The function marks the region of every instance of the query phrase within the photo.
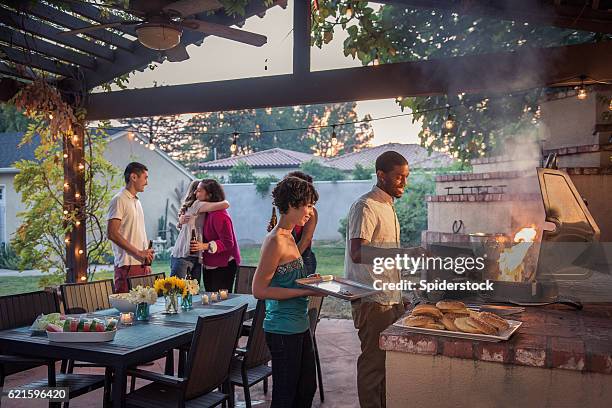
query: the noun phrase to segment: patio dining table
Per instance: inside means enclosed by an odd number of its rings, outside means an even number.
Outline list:
[[[222,313],[236,306],[248,304],[245,319],[251,318],[256,306],[257,301],[252,295],[240,294],[229,294],[227,299],[202,306],[200,295],[193,296],[193,309],[170,315],[164,313],[164,299],[160,298],[157,303],[151,306],[151,313],[149,321],[136,321],[130,326],[120,325],[113,341],[100,343],[72,343],[50,342],[45,335],[33,335],[28,326],[24,327],[0,331],[0,352],[56,359],[68,359],[92,363],[112,368],[114,372],[112,387],[112,399],[113,407],[125,407],[127,368],[162,357],[168,351],[190,343],[199,316],[208,316]],[[98,316],[119,315],[119,311],[115,309],[104,309],[88,315],[92,317]]]

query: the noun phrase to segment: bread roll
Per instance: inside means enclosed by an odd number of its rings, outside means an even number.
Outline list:
[[[413,309],[411,314],[414,316],[429,316],[436,319],[441,319],[443,315],[442,313],[436,306],[428,304],[422,304],[418,305]]]
[[[452,331],[460,331],[454,323],[455,318],[448,316],[448,314],[445,314],[441,320],[441,322],[445,327],[447,330]]]
[[[427,325],[427,324],[431,324],[434,323],[434,319],[428,316],[409,316],[405,318],[404,318],[403,322],[406,326],[411,327],[423,327]]]
[[[453,312],[456,310],[465,310],[466,306],[463,302],[451,300],[441,300],[436,303],[436,307],[442,311],[443,312]]]
[[[487,323],[479,317],[468,317],[466,321],[467,324],[478,330],[484,334],[491,335],[497,335],[497,328]]]
[[[507,330],[510,326],[506,320],[499,316],[493,313],[487,312],[480,312],[478,316],[481,319],[485,322],[495,327],[500,331]]]
[[[435,323],[430,323],[424,326],[424,328],[441,330],[445,330],[446,329],[444,325],[440,323],[434,322]]]
[[[463,318],[458,318],[454,320],[454,323],[457,328],[462,332],[477,334],[482,334],[482,332],[476,329],[467,323],[467,321],[468,317],[461,317]]]
[[[463,312],[457,313],[453,311],[454,312],[445,312],[444,315],[451,319],[454,319],[464,317],[469,317],[469,313],[466,311],[464,314]]]

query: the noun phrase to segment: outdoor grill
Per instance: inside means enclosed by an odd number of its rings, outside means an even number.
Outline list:
[[[449,291],[423,294],[431,301],[442,297],[467,299],[474,298],[478,301],[511,303],[525,305],[537,305],[553,303],[562,303],[581,309],[581,299],[561,292],[558,287],[583,283],[595,273],[609,273],[609,268],[599,242],[600,230],[569,176],[562,171],[538,167],[537,172],[543,207],[544,219],[534,217],[531,225],[527,225],[512,236],[502,233],[469,233],[469,243],[429,243],[428,247],[433,257],[484,257],[485,268],[480,271],[473,270],[462,275],[447,270],[433,269],[423,271],[421,278],[428,281],[445,280],[454,282],[494,280],[494,290],[485,292]]]

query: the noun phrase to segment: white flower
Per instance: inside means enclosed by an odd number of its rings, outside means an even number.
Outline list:
[[[135,288],[134,288],[129,292],[128,299],[130,303],[136,303],[134,304],[143,303],[154,304],[157,300],[157,294],[154,288],[148,287],[143,287],[139,285]]]

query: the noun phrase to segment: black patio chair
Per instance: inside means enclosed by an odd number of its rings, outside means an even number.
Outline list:
[[[150,287],[154,287],[155,281],[159,279],[163,279],[167,276],[162,272],[160,273],[151,274],[145,275],[140,275],[136,276],[128,277],[127,281],[128,283],[128,289],[131,290],[139,285],[145,287],[149,286]]]
[[[252,283],[256,268],[255,266],[246,266],[240,265],[238,269],[236,278],[235,282],[234,293],[243,294],[252,294]]]
[[[185,375],[181,378],[138,369],[128,371],[127,373],[153,382],[128,394],[126,400],[127,406],[143,408],[152,407],[158,408],[165,407],[213,407],[227,402],[233,407],[233,399],[230,389],[229,377],[231,361],[236,348],[247,304],[216,315],[199,317],[193,337],[186,364]]]
[[[24,356],[0,354],[0,389],[3,385],[7,376],[44,365],[48,368],[48,379],[43,379],[19,386],[23,388],[34,389],[51,386],[68,387],[69,391],[68,396],[71,399],[101,387],[105,387],[104,399],[105,403],[109,401],[110,391],[110,371],[106,371],[105,375],[75,374],[55,374],[55,366],[56,360],[32,358]],[[0,330],[8,330],[31,325],[40,314],[60,313],[60,304],[56,292],[38,291],[0,297]],[[66,402],[63,407],[68,407],[70,403]]]
[[[232,366],[230,374],[231,390],[233,395],[235,386],[243,387],[246,406],[247,408],[251,407],[250,387],[262,381],[263,381],[264,393],[267,393],[267,379],[272,374],[272,370],[268,363],[271,359],[270,353],[266,343],[263,327],[263,321],[265,317],[265,301],[259,300],[257,303],[247,343],[244,349],[238,349],[235,357],[232,362]]]
[[[109,299],[109,295],[114,293],[114,287],[112,278],[104,280],[82,283],[76,283],[62,284],[60,287],[65,313],[70,314],[91,313],[99,310],[110,309],[111,307]]]
[[[324,392],[322,376],[322,372],[316,339],[316,328],[320,319],[319,317],[324,297],[318,296],[309,296],[309,302],[308,311],[310,326],[310,330],[312,337],[314,351],[319,392],[321,402],[324,402]]]

